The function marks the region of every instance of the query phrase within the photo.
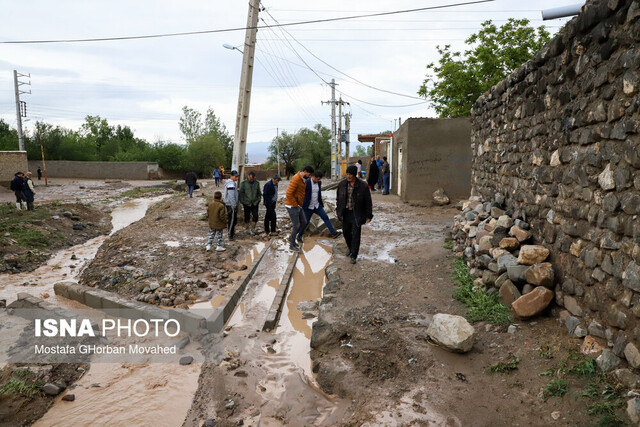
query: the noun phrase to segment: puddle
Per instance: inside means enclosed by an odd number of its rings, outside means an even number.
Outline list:
[[[391,251],[401,246],[406,246],[408,244],[401,245],[394,243],[385,244],[383,248],[378,250],[376,247],[367,247],[365,252],[363,254],[362,246],[358,258],[381,262],[392,263],[396,263],[396,258],[391,255]]]
[[[35,425],[40,427],[58,425],[70,425],[71,419],[74,426],[116,425],[158,425],[177,426],[182,425],[184,418],[192,403],[192,398],[196,391],[200,369],[200,364],[181,366],[174,363],[136,364],[102,363],[92,363],[86,374],[76,383],[76,387],[68,392],[75,394],[75,402],[60,402],[61,395],[53,406]]]
[[[298,304],[307,301],[319,301],[322,296],[322,290],[326,280],[324,269],[331,260],[331,246],[324,244],[317,240],[307,239],[303,246],[303,251],[300,255],[296,264],[286,301],[281,315],[279,324],[275,332],[279,334],[285,334],[286,338],[282,340],[282,351],[288,355],[298,368],[302,369],[306,377],[312,380],[311,361],[309,354],[310,349],[309,342],[311,337],[312,327],[317,318],[305,319],[301,318],[304,311],[298,310]]]
[[[99,248],[109,236],[99,236],[84,243],[67,249],[61,250],[54,254],[47,263],[33,271],[16,274],[8,274],[0,275],[0,299],[6,299],[8,304],[16,299],[18,293],[25,292],[44,299],[53,304],[66,307],[76,307],[75,302],[54,296],[53,284],[62,281],[75,281],[86,266],[95,256]],[[150,205],[167,197],[167,195],[146,199],[135,199],[118,206],[112,212],[112,220],[113,228],[110,235],[143,217]]]

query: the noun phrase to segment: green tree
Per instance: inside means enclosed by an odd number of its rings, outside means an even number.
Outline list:
[[[186,157],[187,150],[186,146],[172,143],[165,144],[158,142],[153,145],[152,149],[153,157],[148,160],[158,162],[160,167],[167,171],[176,172],[181,172],[185,171],[187,162]]]
[[[10,128],[9,124],[0,119],[0,151],[11,151],[18,150],[19,146],[18,141],[17,130]]]
[[[372,146],[366,147],[366,148],[361,145],[357,145],[352,155],[352,157],[366,157],[371,155],[372,150]]]
[[[296,172],[295,168],[297,160],[301,157],[303,150],[303,145],[297,135],[298,134],[291,134],[285,131],[273,139],[268,149],[270,153],[269,161],[277,162],[279,157],[281,163],[284,165],[287,178],[289,178],[291,174]]]
[[[192,143],[198,137],[202,135],[203,131],[202,117],[201,113],[185,105],[182,109],[183,113],[179,120],[179,127],[188,145]]]
[[[482,23],[482,29],[468,38],[465,42],[471,48],[463,53],[451,51],[450,46],[437,47],[440,58],[437,63],[430,63],[427,67],[428,73],[417,94],[429,99],[440,117],[460,117],[469,115],[472,105],[480,95],[505,78],[518,67],[528,60],[550,40],[550,36],[543,26],[537,28],[531,27],[528,19],[511,19],[499,28],[490,20]]]
[[[313,129],[304,128],[297,132],[296,136],[302,146],[302,151],[301,156],[296,163],[297,169],[301,169],[307,165],[311,165],[314,169],[329,174],[331,167],[331,147],[330,143],[331,137],[331,130],[325,127],[320,124],[316,124]]]
[[[212,137],[209,141],[216,140],[222,147],[225,153],[223,163],[209,165],[209,169],[221,164],[229,168],[233,149],[233,137],[230,136],[225,126],[215,114],[214,110],[210,106],[207,110],[203,119],[201,113],[185,105],[182,109],[183,113],[180,119],[179,126],[188,146],[189,146],[203,136],[208,135]]]
[[[227,163],[226,154],[222,144],[214,134],[205,134],[196,138],[187,148],[186,162],[186,170],[191,170],[204,175],[209,176],[213,169],[213,166]]]
[[[85,123],[81,127],[81,135],[87,140],[86,142],[94,146],[94,150],[97,160],[106,161],[113,157],[118,150],[117,144],[113,140],[115,135],[115,131],[113,127],[109,125],[107,120],[103,119],[99,116],[92,116],[88,115],[85,119]]]

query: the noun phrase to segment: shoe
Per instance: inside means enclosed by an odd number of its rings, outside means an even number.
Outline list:
[[[301,250],[302,249],[298,246],[290,245],[289,249],[294,252],[300,252]]]
[[[351,254],[351,250],[349,249],[347,249],[346,253],[345,251],[345,256],[350,256]]]
[[[350,263],[352,264],[356,264],[357,260],[355,257],[350,257]]]
[[[334,239],[341,235],[341,232],[337,231],[333,233],[329,236]]]
[[[226,250],[227,249],[221,246],[217,246],[215,250],[218,252],[222,252]]]
[[[297,239],[296,239],[298,243],[302,244],[304,241],[305,240],[301,237],[297,237]]]
[[[205,248],[206,251],[210,251],[211,249],[211,245],[209,245],[207,244]]]

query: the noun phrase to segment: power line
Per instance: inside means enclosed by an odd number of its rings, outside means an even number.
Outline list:
[[[145,39],[170,37],[218,33],[238,31],[245,31],[252,28],[263,29],[271,26],[257,26],[255,27],[239,27],[223,29],[196,31],[158,34],[131,36],[112,37],[73,39],[35,40],[0,41],[0,44],[34,44],[57,43],[96,42],[105,41],[117,41],[139,39]],[[365,18],[380,16],[385,16],[448,8],[485,3],[496,1],[494,0],[477,0],[473,1],[463,2],[444,5],[384,12],[370,13],[358,15],[303,21],[274,25],[270,27],[280,27],[304,25],[327,22],[332,22]]]
[[[321,62],[335,71],[343,75],[364,86],[378,91],[395,95],[415,99],[422,99],[415,96],[403,94],[396,92],[378,88],[363,82],[339,70],[322,59],[320,58],[311,51],[303,44],[296,39],[290,32],[283,28],[280,28],[280,30],[289,35],[295,41],[304,49],[315,58]],[[279,22],[266,10],[266,13],[277,23]]]

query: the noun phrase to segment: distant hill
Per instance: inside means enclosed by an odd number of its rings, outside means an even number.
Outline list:
[[[271,142],[253,142],[251,143],[247,143],[246,147],[248,158],[249,163],[261,164],[265,162],[269,156],[268,148]]]

